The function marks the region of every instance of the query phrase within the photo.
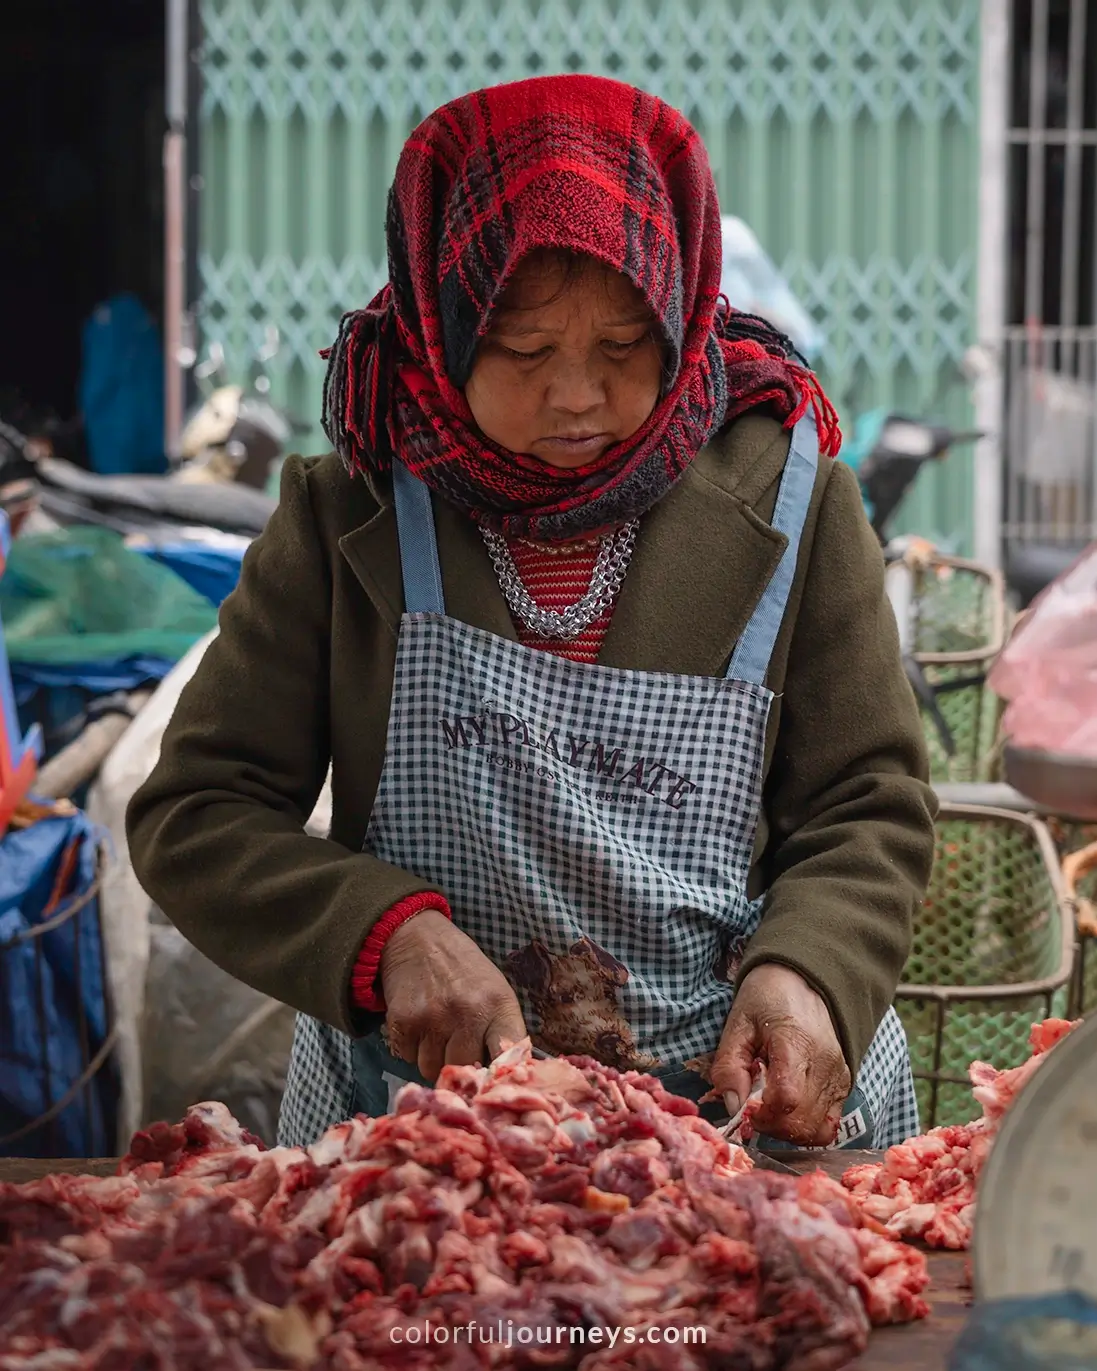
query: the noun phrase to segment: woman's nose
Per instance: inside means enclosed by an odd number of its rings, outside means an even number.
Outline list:
[[[557,358],[548,389],[548,400],[553,409],[577,415],[585,413],[605,403],[607,394],[603,369],[587,356],[578,357],[561,355]]]

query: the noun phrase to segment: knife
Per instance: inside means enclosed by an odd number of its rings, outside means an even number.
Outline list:
[[[800,1173],[787,1164],[778,1160],[770,1154],[761,1151],[758,1146],[757,1135],[744,1146],[751,1160],[755,1169],[792,1176],[799,1177]]]

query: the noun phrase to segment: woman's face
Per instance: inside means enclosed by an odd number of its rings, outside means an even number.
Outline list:
[[[655,318],[640,293],[625,277],[596,260],[538,256],[520,265],[494,313],[488,332],[480,344],[464,394],[481,433],[498,445],[564,469],[579,468],[597,460],[610,446],[630,438],[650,416],[660,395],[662,359]]]

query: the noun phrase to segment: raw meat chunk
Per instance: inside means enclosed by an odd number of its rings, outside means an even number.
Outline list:
[[[831,1371],[862,1352],[871,1326],[925,1316],[926,1265],[921,1254],[888,1238],[842,1186],[821,1174],[791,1178],[753,1170],[749,1157],[651,1078],[612,1070],[587,1059],[534,1060],[527,1041],[510,1048],[490,1067],[446,1067],[433,1089],[405,1086],[391,1116],[340,1123],[310,1149],[265,1149],[216,1104],[197,1105],[178,1126],[159,1125],[138,1135],[114,1179],[55,1177],[26,1186],[0,1186],[0,1371],[242,1371],[246,1368],[352,1371],[555,1367],[599,1371],[630,1365],[676,1371],[734,1366],[751,1371]],[[660,1331],[703,1329],[704,1341],[658,1341]]]
[[[969,1125],[940,1127],[889,1149],[882,1163],[849,1168],[842,1182],[853,1195],[865,1216],[883,1224],[893,1237],[919,1239],[931,1247],[967,1251],[973,1231],[977,1181],[1004,1115],[1049,1050],[1077,1025],[1066,1020],[1049,1019],[1033,1026],[1029,1040],[1033,1055],[1019,1067],[1001,1071],[983,1062],[974,1062],[969,1069],[975,1099],[983,1108],[983,1116]]]

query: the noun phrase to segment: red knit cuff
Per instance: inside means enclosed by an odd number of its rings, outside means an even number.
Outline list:
[[[356,1007],[371,1012],[384,1013],[386,1007],[378,982],[381,954],[388,939],[406,920],[423,911],[429,909],[442,913],[448,918],[452,917],[448,903],[441,895],[428,891],[418,893],[403,900],[388,910],[375,925],[362,948],[352,973],[351,984],[353,1001]]]

